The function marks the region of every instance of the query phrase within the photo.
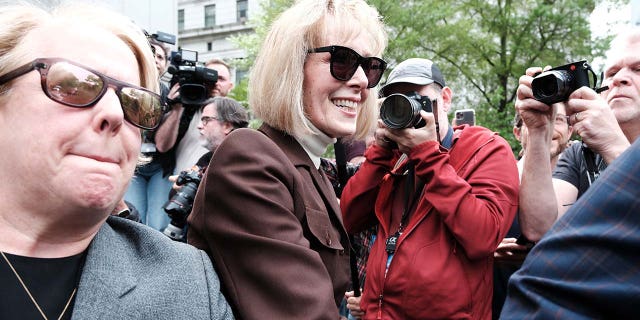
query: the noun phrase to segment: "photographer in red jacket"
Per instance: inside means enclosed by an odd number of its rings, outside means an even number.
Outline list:
[[[408,59],[394,68],[381,92],[386,98],[381,107],[379,126],[375,133],[376,143],[365,152],[366,160],[344,189],[341,204],[345,226],[349,233],[356,233],[379,222],[377,238],[371,250],[367,266],[367,277],[360,306],[364,314],[363,319],[491,319],[493,253],[511,224],[518,205],[518,174],[514,157],[508,143],[495,133],[483,127],[463,125],[452,128],[448,125],[447,112],[451,109],[452,90],[446,86],[441,72],[432,61],[424,59]]]

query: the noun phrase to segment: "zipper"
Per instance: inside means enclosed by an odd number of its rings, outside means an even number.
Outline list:
[[[383,283],[381,288],[381,292],[378,298],[378,308],[376,320],[381,320],[382,318],[382,310],[384,294],[384,291],[386,287],[386,281],[388,272],[391,267],[392,262],[393,264],[393,258],[389,263],[388,268],[387,265],[387,261],[384,262],[384,270]],[[388,258],[388,252],[387,254],[387,260]],[[396,249],[397,251],[397,246]]]
[[[381,313],[383,298],[383,294],[380,294],[379,297],[378,305],[377,320],[381,320],[382,318],[382,311]]]

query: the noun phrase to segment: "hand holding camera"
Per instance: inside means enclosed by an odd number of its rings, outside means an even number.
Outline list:
[[[554,109],[549,107],[556,103],[568,101],[573,92],[583,87],[587,87],[597,92],[603,89],[596,89],[597,76],[589,64],[583,60],[552,68],[547,67],[543,70],[539,68],[531,68],[527,69],[526,75],[520,78],[517,94],[517,100],[515,105],[523,120],[529,130],[534,130],[541,129],[551,132],[553,127],[553,122],[555,118]],[[568,114],[572,114],[568,105]]]
[[[168,68],[168,72],[173,75],[170,84],[172,90],[177,85],[179,96],[169,94],[169,98],[185,105],[198,105],[203,103],[209,96],[209,88],[214,87],[218,79],[218,75],[216,70],[197,65],[197,52],[179,48],[178,51],[171,52],[170,65]]]
[[[438,141],[438,137],[434,114],[434,105],[437,109],[437,100],[432,100],[427,96],[420,96],[417,92],[413,92],[407,95],[401,94],[392,94],[385,98],[381,105],[380,112],[380,118],[385,131],[377,135],[385,137],[393,142],[382,146],[392,148],[398,148],[400,152],[407,153],[414,147],[427,141]],[[387,143],[383,139],[382,143]]]
[[[568,100],[570,94],[579,88],[584,86],[591,87],[596,91],[597,76],[589,64],[584,60],[556,67],[536,75],[531,82],[531,88],[535,99],[548,105]]]
[[[203,173],[199,167],[195,166],[189,171],[182,171],[176,180],[175,184],[181,187],[163,207],[164,210],[172,220],[162,232],[167,236],[177,241],[181,241],[184,240],[184,228],[186,225],[187,218],[191,211],[198,187],[201,181]]]

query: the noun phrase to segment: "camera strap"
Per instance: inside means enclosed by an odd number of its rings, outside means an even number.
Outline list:
[[[341,187],[342,191],[348,179],[346,165],[346,154],[344,145],[341,139],[338,139],[334,145],[334,149],[336,161],[336,169],[339,183]],[[360,282],[357,261],[358,256],[356,251],[353,237],[349,235],[350,249],[350,271],[352,286],[355,297],[361,297],[360,286]],[[339,199],[342,194],[336,194]]]
[[[439,127],[438,110],[438,106],[437,99],[432,101],[432,107],[435,123],[435,127],[437,139],[438,143],[442,143],[439,131]]]
[[[414,164],[412,161],[408,161],[403,172],[406,172],[407,177],[405,186],[403,211],[399,226],[396,232],[389,236],[386,240],[385,245],[385,249],[389,255],[393,255],[395,252],[398,240],[407,224],[416,201],[420,196],[423,190],[425,183],[420,180],[416,186],[415,180],[415,173]]]
[[[345,148],[343,143],[341,139],[338,139],[334,146],[335,157],[336,161],[336,165],[338,180],[341,188],[340,189],[341,191],[344,187],[348,179],[346,165],[347,164]],[[339,199],[341,195],[338,194],[337,196]]]
[[[599,176],[600,172],[597,164],[596,163],[596,155],[586,144],[582,143],[582,154],[584,159],[587,172],[587,176],[590,187]]]

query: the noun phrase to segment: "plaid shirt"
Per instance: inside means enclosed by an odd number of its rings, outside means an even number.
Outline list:
[[[592,186],[552,228],[528,255],[522,268],[510,278],[508,298],[501,314],[501,319],[636,319],[640,317],[640,138],[630,148],[608,167],[604,173]]]

